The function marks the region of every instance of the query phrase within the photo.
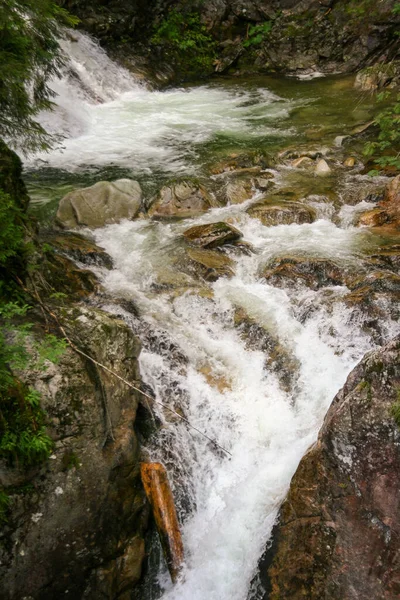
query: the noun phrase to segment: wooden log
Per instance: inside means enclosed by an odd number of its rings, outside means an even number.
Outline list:
[[[181,570],[184,558],[183,544],[175,507],[173,496],[169,484],[166,470],[161,463],[141,463],[141,477],[145,492],[151,506],[164,554],[170,574],[172,582],[176,582]]]

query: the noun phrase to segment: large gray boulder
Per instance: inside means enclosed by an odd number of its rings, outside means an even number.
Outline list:
[[[142,191],[138,182],[130,179],[122,179],[112,182],[101,181],[92,186],[78,190],[69,193],[60,201],[56,217],[56,221],[61,227],[70,229],[82,226],[97,228],[113,223],[117,223],[123,219],[132,219],[136,217],[140,208],[142,196]]]

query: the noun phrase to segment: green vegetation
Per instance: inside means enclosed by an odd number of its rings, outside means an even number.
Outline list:
[[[7,521],[7,515],[9,508],[10,502],[10,498],[8,494],[3,490],[0,489],[0,525],[5,522]]]
[[[50,107],[53,94],[48,85],[49,78],[59,74],[63,61],[57,39],[59,22],[72,26],[78,21],[50,0],[2,0],[0,14],[0,138],[9,139],[13,146],[18,145],[24,153],[39,148],[48,148],[54,139],[34,120],[39,111]]]
[[[391,408],[391,414],[393,417],[396,423],[400,430],[400,389],[398,389],[397,392],[397,399],[393,404]]]
[[[216,44],[212,38],[208,33],[206,27],[201,23],[199,14],[195,12],[190,12],[183,10],[172,9],[164,20],[159,25],[151,39],[151,44],[160,46],[165,54],[175,59],[180,66],[184,75],[197,74],[205,74],[212,70],[212,66],[216,56],[215,52],[216,48]]]
[[[46,419],[43,411],[40,406],[40,394],[34,389],[25,385],[16,377],[15,373],[26,368],[42,371],[46,370],[46,360],[56,363],[64,352],[66,345],[65,341],[49,334],[45,336],[41,342],[34,341],[30,335],[33,325],[26,322],[26,316],[29,306],[11,302],[0,306],[0,453],[0,457],[12,464],[30,465],[47,458],[52,448],[52,441],[45,432]]]
[[[24,218],[21,210],[11,196],[0,189],[0,221],[2,225],[0,231],[0,267],[7,267],[11,259],[21,253],[24,247],[24,233],[23,222]],[[0,282],[0,290],[1,288],[1,280]]]
[[[258,46],[266,40],[268,36],[272,29],[273,25],[272,21],[266,21],[266,22],[250,26],[248,30],[248,34],[247,38],[243,44],[245,48]]]
[[[394,102],[374,119],[379,128],[379,132],[377,140],[366,144],[364,148],[364,155],[372,158],[379,169],[374,169],[369,172],[370,176],[380,174],[380,170],[389,167],[400,172],[400,93]],[[378,100],[382,100],[387,98],[387,93],[385,92],[378,95]]]

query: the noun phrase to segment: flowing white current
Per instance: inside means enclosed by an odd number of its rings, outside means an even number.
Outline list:
[[[140,360],[142,377],[160,401],[182,410],[187,419],[232,455],[217,451],[206,439],[159,408],[165,426],[146,450],[151,458],[165,463],[174,477],[173,486],[183,528],[186,561],[182,579],[174,588],[162,574],[163,600],[245,600],[281,504],[300,459],[314,441],[331,401],[356,363],[374,343],[363,329],[363,317],[341,301],[347,288],[333,287],[313,291],[303,287],[273,287],[262,278],[262,270],[271,258],[288,254],[329,258],[343,264],[355,264],[363,242],[363,232],[346,223],[343,228],[330,221],[329,210],[321,211],[321,218],[312,224],[266,227],[244,212],[249,203],[212,210],[200,218],[173,223],[152,222],[146,219],[112,225],[94,232],[97,243],[106,249],[115,262],[112,271],[98,270],[104,286],[117,303],[107,308],[125,316],[142,339],[143,348]],[[31,166],[43,164],[73,171],[114,164],[149,174],[155,169],[187,174],[195,171],[200,146],[220,135],[239,141],[253,137],[291,135],[290,111],[298,101],[284,100],[266,88],[247,89],[207,85],[161,92],[148,90],[110,60],[89,38],[74,32],[76,41],[64,41],[73,70],[55,85],[60,96],[55,114],[42,116],[45,124],[67,135],[62,149],[34,157]],[[230,219],[255,250],[249,255],[232,254],[235,276],[204,285],[177,271],[176,262],[185,258],[181,233],[191,225]],[[141,317],[134,317],[117,307],[121,299],[134,301]],[[275,356],[279,355],[290,364],[289,382],[282,383],[283,366]],[[388,335],[399,327],[388,323]]]

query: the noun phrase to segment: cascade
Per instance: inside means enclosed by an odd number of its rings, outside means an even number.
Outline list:
[[[332,399],[363,354],[376,345],[360,312],[341,301],[348,291],[345,285],[328,285],[319,289],[266,282],[262,275],[268,262],[277,257],[287,255],[335,260],[340,266],[355,268],[368,243],[364,231],[352,225],[350,206],[334,220],[332,204],[317,191],[313,199],[318,218],[312,223],[266,227],[246,211],[261,195],[254,190],[253,197],[243,203],[214,208],[199,217],[173,222],[159,222],[143,219],[108,226],[93,232],[96,241],[113,259],[114,269],[95,269],[114,303],[107,302],[106,309],[123,316],[141,338],[143,347],[140,359],[142,377],[158,400],[182,411],[185,417],[231,453],[231,457],[217,451],[206,439],[160,408],[154,408],[165,425],[145,449],[150,461],[163,463],[172,475],[172,484],[182,528],[185,556],[182,578],[173,587],[165,571],[159,575],[163,600],[245,600],[281,504],[300,459],[314,441]],[[30,158],[29,169],[45,166],[80,174],[114,165],[145,181],[157,176],[202,175],[212,152],[217,160],[224,145],[233,152],[263,144],[275,148],[291,139],[304,140],[304,116],[295,121],[295,111],[317,105],[319,92],[315,82],[300,82],[305,92],[301,97],[289,82],[291,93],[279,94],[279,85],[218,83],[158,91],[148,89],[115,63],[86,35],[74,32],[62,42],[71,60],[63,79],[55,84],[57,110],[42,116],[42,124],[66,135],[61,148]],[[191,226],[218,221],[232,221],[254,250],[247,254],[229,251],[235,275],[202,285],[188,278],[180,284],[176,275],[177,260],[184,259],[181,234]],[[292,366],[286,386],[282,384],[282,364],[276,354],[276,347]],[[387,339],[400,329],[398,324],[387,319],[383,327]],[[126,312],[120,305],[122,299],[135,302],[139,317]],[[279,172],[270,169],[278,189],[290,169]],[[321,186],[314,177],[309,188]]]

